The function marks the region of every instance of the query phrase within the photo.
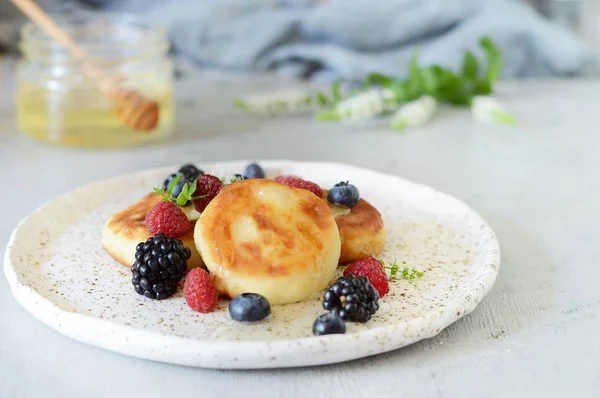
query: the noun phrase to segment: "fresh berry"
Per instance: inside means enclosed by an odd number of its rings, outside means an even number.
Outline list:
[[[202,196],[202,198],[196,199],[193,202],[195,209],[199,212],[204,211],[208,204],[216,197],[223,185],[223,182],[217,177],[213,175],[208,174],[204,174],[199,176],[197,180],[197,186],[196,190],[193,194],[194,197]]]
[[[271,312],[270,304],[266,298],[261,295],[254,293],[243,293],[233,298],[230,302],[228,308],[231,318],[238,321],[245,321],[250,322],[259,321],[267,317]]]
[[[218,301],[218,294],[213,280],[210,274],[205,270],[201,268],[195,268],[190,271],[186,277],[184,285],[184,292],[185,300],[192,310],[203,313],[208,313],[214,310]]]
[[[337,314],[333,312],[328,312],[318,317],[313,324],[313,334],[317,336],[323,335],[334,334],[343,334],[346,332],[346,328],[344,320]]]
[[[170,174],[163,182],[162,186],[162,190],[166,192],[167,191],[169,186],[178,175],[180,175],[181,174],[173,173],[175,174]]]
[[[387,276],[383,264],[380,260],[373,257],[367,257],[353,262],[345,269],[343,275],[346,276],[350,274],[357,276],[365,276],[378,292],[380,297],[384,297],[389,291],[389,285]]]
[[[197,168],[195,165],[191,164],[186,164],[179,169],[178,172],[191,179],[195,179],[199,176],[203,174],[204,174],[203,170]]]
[[[310,191],[319,197],[322,197],[322,191],[320,187],[315,183],[301,179],[301,178],[293,176],[277,176],[276,181],[280,183],[291,187],[304,189]]]
[[[362,323],[367,322],[371,317],[379,308],[378,300],[379,294],[366,277],[358,277],[351,275],[338,278],[336,282],[328,288],[324,295],[323,302],[324,309],[331,311],[339,315],[342,319]]]
[[[358,202],[360,197],[358,189],[353,185],[346,182],[340,182],[333,187],[328,193],[328,201],[333,204],[350,208],[354,207]]]
[[[155,235],[162,233],[168,236],[178,238],[184,236],[189,232],[191,225],[185,213],[174,203],[167,201],[160,201],[146,215],[145,220],[146,228],[151,235]]]
[[[150,237],[147,241],[139,243],[136,248],[135,261],[131,268],[132,274],[132,282],[136,292],[149,298],[161,300],[172,296],[175,292],[178,284],[187,268],[187,260],[191,257],[191,252],[189,248],[184,246],[180,240],[168,237],[163,234],[159,234],[154,237]]]
[[[244,174],[245,178],[249,179],[252,178],[256,178],[261,179],[265,178],[265,173],[263,169],[257,164],[253,163],[249,165],[245,168]]]

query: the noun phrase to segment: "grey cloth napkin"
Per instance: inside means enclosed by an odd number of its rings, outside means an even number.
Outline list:
[[[285,1],[265,0],[121,0],[87,0],[88,7],[139,12],[153,21],[166,25],[175,53],[199,65],[234,71],[257,71],[274,70],[289,76],[328,80],[339,77],[351,80],[362,80],[368,73],[377,72],[402,78],[406,76],[408,62],[416,46],[420,47],[420,61],[422,65],[438,64],[455,70],[459,69],[465,49],[484,59],[477,43],[486,34],[500,47],[505,57],[504,77],[531,77],[565,75],[588,75],[600,73],[600,62],[597,54],[571,32],[544,19],[526,4],[516,0],[290,0]]]

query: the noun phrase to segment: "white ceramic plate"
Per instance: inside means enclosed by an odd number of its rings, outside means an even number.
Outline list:
[[[388,295],[381,300],[380,309],[367,324],[348,324],[347,334],[313,337],[311,329],[314,318],[324,312],[317,296],[308,302],[274,307],[270,319],[256,324],[242,324],[229,319],[225,301],[220,303],[216,312],[209,314],[194,313],[187,306],[180,290],[175,297],[162,301],[149,300],[135,293],[130,282],[130,271],[115,261],[102,249],[100,240],[101,226],[110,215],[134,202],[162,181],[171,169],[152,170],[87,185],[47,203],[21,222],[12,235],[5,256],[5,273],[15,297],[33,316],[63,334],[80,341],[127,355],[170,363],[209,368],[268,368],[315,365],[339,362],[390,351],[438,334],[442,329],[473,310],[492,286],[498,273],[500,257],[498,243],[492,230],[474,211],[460,201],[431,188],[396,177],[345,165],[325,163],[273,162],[259,162],[271,172],[299,175],[328,187],[342,180],[349,180],[358,187],[362,196],[381,211],[388,235],[382,258],[389,260],[395,259],[424,272],[424,276],[416,281],[395,280]],[[242,171],[247,162],[232,162],[201,166],[207,171],[218,175]]]

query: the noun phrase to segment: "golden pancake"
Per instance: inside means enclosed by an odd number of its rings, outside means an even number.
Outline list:
[[[127,267],[131,267],[135,260],[136,247],[138,243],[146,241],[150,236],[146,228],[145,221],[145,216],[152,208],[157,203],[161,200],[161,196],[151,193],[142,198],[140,201],[110,217],[105,224],[102,231],[102,243],[107,252],[116,260]],[[193,237],[193,233],[195,221],[191,221],[191,229],[186,235],[180,238],[184,245],[190,248],[191,252],[191,257],[187,262],[188,269],[199,266],[203,266],[202,260],[196,249]]]
[[[352,261],[373,255],[378,255],[383,251],[386,235],[382,218],[378,210],[365,200],[361,198],[356,206],[347,211],[336,216],[335,218],[340,234],[342,247],[339,262],[343,263]],[[327,201],[327,191],[323,192],[323,200]]]
[[[283,304],[301,301],[324,289],[333,278],[338,264],[341,246],[339,232],[331,211],[326,203],[309,191],[290,187],[265,179],[250,179],[225,186],[216,198],[212,200],[196,223],[194,238],[197,248],[213,276],[219,292],[230,297],[246,292],[259,293],[266,297],[271,304]]]

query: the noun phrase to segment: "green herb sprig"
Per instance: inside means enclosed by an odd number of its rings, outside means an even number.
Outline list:
[[[382,262],[384,269],[388,269],[390,271],[389,280],[397,278],[409,281],[413,281],[416,279],[422,278],[425,273],[414,268],[410,268],[407,266],[405,261],[402,261],[403,268],[400,268],[400,266],[395,259],[391,266],[387,266],[382,260]]]
[[[437,101],[455,106],[470,106],[474,96],[492,94],[494,84],[500,76],[503,60],[501,52],[487,36],[480,40],[479,44],[486,58],[486,65],[480,65],[471,50],[464,53],[461,71],[457,73],[437,65],[422,67],[418,63],[419,51],[415,52],[409,63],[409,71],[407,79],[401,80],[386,75],[375,73],[368,75],[363,85],[363,91],[376,87],[393,91],[397,105],[410,102],[427,95],[434,97]],[[316,120],[338,120],[339,118],[334,107],[315,114]]]
[[[423,67],[419,65],[419,52],[416,50],[409,63],[408,77],[403,80],[377,73],[369,74],[359,88],[345,92],[342,88],[342,80],[336,80],[329,91],[309,91],[304,96],[287,98],[285,94],[281,96],[275,95],[267,101],[256,105],[249,100],[235,99],[233,104],[242,110],[253,113],[283,114],[300,109],[305,110],[309,109],[316,110],[315,119],[322,121],[337,121],[342,120],[335,107],[342,101],[375,88],[390,90],[394,93],[396,106],[408,103],[426,95],[434,97],[438,102],[445,103],[455,106],[470,106],[474,97],[489,95],[493,93],[494,84],[500,76],[503,63],[503,58],[501,52],[488,36],[484,36],[478,43],[485,57],[485,63],[479,63],[474,54],[469,50],[464,53],[461,70],[457,72],[437,65]]]
[[[190,185],[186,182],[183,186],[180,194],[176,197],[172,197],[172,193],[174,186],[184,177],[181,175],[179,175],[169,184],[166,191],[163,190],[162,187],[158,186],[154,188],[154,193],[162,196],[162,200],[174,202],[177,206],[182,207],[189,201],[205,198],[207,195],[192,196],[196,190],[197,186],[197,182],[195,179]]]

